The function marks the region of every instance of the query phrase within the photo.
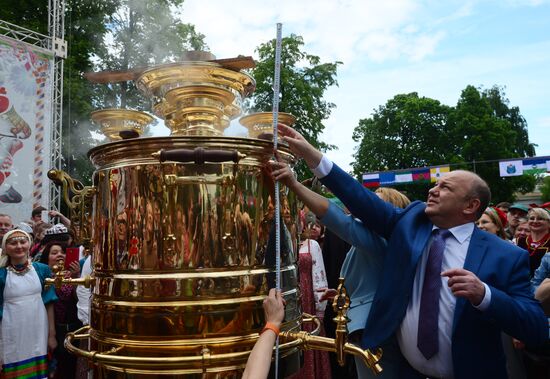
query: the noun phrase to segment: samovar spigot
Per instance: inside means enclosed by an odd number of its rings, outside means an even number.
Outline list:
[[[376,374],[382,372],[382,368],[379,363],[382,356],[382,350],[377,348],[374,353],[368,349],[364,350],[354,344],[347,342],[347,324],[349,320],[346,315],[350,305],[350,299],[344,284],[344,278],[339,278],[338,293],[333,302],[333,308],[337,315],[333,320],[337,323],[335,339],[316,335],[320,329],[320,320],[316,317],[304,314],[308,318],[303,318],[304,322],[314,321],[317,325],[316,330],[310,333],[303,331],[298,332],[286,331],[281,332],[279,336],[282,342],[298,341],[301,349],[308,350],[316,350],[327,351],[336,353],[339,365],[344,366],[346,353],[359,356],[368,367]]]
[[[87,288],[91,287],[92,278],[88,275],[82,278],[66,278],[67,270],[63,269],[65,260],[61,259],[52,267],[52,271],[54,275],[53,278],[46,278],[45,283],[46,289],[51,285],[58,289],[62,287],[62,285],[67,285],[76,286],[81,285]]]
[[[346,315],[350,305],[350,299],[347,294],[347,290],[344,284],[344,278],[340,277],[338,286],[337,288],[338,294],[333,301],[333,309],[337,316],[332,319],[336,324],[335,336],[336,352],[338,362],[342,367],[345,363],[345,358],[344,347],[347,342],[347,337],[348,333],[347,326],[349,319]]]

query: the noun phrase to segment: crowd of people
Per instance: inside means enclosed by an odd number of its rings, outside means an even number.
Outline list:
[[[490,207],[490,188],[476,173],[460,170],[447,173],[430,189],[427,200],[409,203],[398,191],[381,187],[377,194],[371,192],[312,147],[299,133],[284,125],[279,125],[279,132],[296,156],[303,159],[316,176],[345,206],[353,216],[347,215],[331,202],[300,184],[284,162],[272,162],[272,176],[291,189],[328,229],[353,246],[345,256],[341,269],[351,296],[349,340],[363,348],[383,347],[384,353],[380,363],[384,371],[379,377],[400,378],[549,378],[549,325],[550,255],[546,254],[550,238],[550,204],[530,205],[501,203]],[[374,377],[373,373],[359,361],[354,374],[361,378]],[[335,295],[328,287],[318,301],[323,301]],[[331,378],[331,373],[325,370],[318,378]],[[382,192],[392,192],[392,199]],[[300,275],[312,275],[301,271]]]
[[[73,286],[63,285],[59,288],[45,285],[45,279],[53,276],[52,268],[64,261],[66,276],[76,278],[90,272],[81,269],[89,265],[89,259],[84,256],[86,250],[75,244],[74,235],[70,229],[70,221],[58,211],[48,211],[42,207],[33,209],[30,220],[14,225],[10,215],[0,213],[0,238],[2,242],[0,253],[0,352],[1,371],[0,378],[53,378],[60,379],[85,378],[88,370],[88,363],[83,359],[78,359],[66,350],[63,342],[67,334],[76,330],[88,323],[89,289],[79,289],[80,293]],[[72,248],[74,260],[70,262],[67,258],[67,250]],[[59,223],[50,223],[42,218],[46,216],[52,221],[58,219]]]
[[[550,204],[501,203],[491,206],[490,188],[476,173],[459,170],[444,175],[430,190],[426,201],[411,201],[396,189],[384,188],[371,192],[312,147],[298,132],[281,124],[280,133],[295,155],[301,157],[336,198],[329,200],[298,182],[287,164],[277,161],[271,162],[273,178],[285,184],[305,204],[300,216],[302,230],[298,258],[301,310],[326,321],[320,335],[333,336],[331,300],[336,296],[336,278],[343,275],[351,302],[349,312],[348,341],[366,349],[383,348],[382,373],[376,376],[359,358],[349,360],[344,368],[338,367],[325,351],[305,351],[301,370],[294,374],[294,378],[519,378],[548,378],[550,371],[549,317],[550,311]],[[83,249],[75,244],[69,220],[60,213],[39,207],[33,210],[29,221],[14,225],[9,215],[0,214],[0,357],[3,377],[85,378],[87,364],[67,352],[63,345],[66,335],[88,323],[89,290],[65,285],[59,288],[45,286],[45,279],[51,277],[54,266],[67,259],[68,249],[78,249],[78,260],[65,264],[65,276],[74,278],[91,273],[90,260]],[[284,322],[284,297],[273,288],[264,302],[266,324],[249,358],[243,377],[264,378],[270,369],[272,348]],[[45,211],[50,219],[58,218],[60,223],[50,223],[42,219]]]

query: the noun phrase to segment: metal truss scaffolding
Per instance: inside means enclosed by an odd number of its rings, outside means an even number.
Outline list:
[[[64,38],[64,28],[65,0],[49,0],[49,17],[48,22],[50,42],[49,49],[55,53],[54,64],[52,111],[51,157],[50,166],[53,169],[62,169],[62,142],[63,90],[63,74],[64,60],[67,55],[67,44]],[[52,208],[60,210],[61,192],[60,187],[54,185],[50,185],[50,201]]]

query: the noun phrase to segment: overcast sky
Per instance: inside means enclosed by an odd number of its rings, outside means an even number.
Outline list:
[[[350,137],[359,120],[370,116],[375,109],[397,94],[413,92],[439,100],[448,105],[455,105],[463,89],[469,84],[479,87],[505,86],[510,105],[519,107],[528,123],[530,141],[538,144],[537,155],[550,155],[550,0],[441,1],[395,0],[382,1],[360,0],[335,1],[321,0],[248,0],[184,0],[182,21],[194,24],[197,30],[205,35],[210,50],[219,58],[235,57],[240,54],[257,56],[254,50],[258,45],[275,37],[277,21],[283,23],[283,37],[292,33],[303,36],[307,53],[320,56],[323,62],[343,61],[338,71],[339,86],[329,90],[325,98],[337,105],[331,117],[325,121],[326,129],[321,139],[338,146],[338,150],[329,153],[329,157],[349,171],[355,145]]]

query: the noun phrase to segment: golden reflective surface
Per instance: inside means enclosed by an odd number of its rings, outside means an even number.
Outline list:
[[[124,346],[123,351],[116,354],[128,357],[188,357],[191,361],[178,364],[171,374],[163,372],[163,376],[200,373],[207,369],[213,372],[207,377],[239,377],[259,332],[265,323],[262,302],[269,288],[274,286],[275,272],[274,182],[266,168],[272,153],[272,145],[267,141],[220,137],[158,137],[115,142],[92,149],[88,155],[98,169],[94,175],[95,198],[93,202],[92,233],[94,280],[91,313],[91,335],[95,350],[105,352],[114,347]],[[300,331],[301,321],[297,275],[296,254],[298,244],[297,203],[295,196],[284,188],[281,192],[281,267],[282,289],[287,303],[284,330]],[[169,162],[160,163],[150,155],[160,149],[193,149],[198,146],[208,149],[236,151],[247,156],[236,164],[232,162],[198,164]],[[289,362],[288,367],[298,368],[298,349],[294,344],[280,350]],[[113,362],[101,377],[116,377],[124,364]],[[204,364],[206,358],[200,358],[205,346],[215,363]],[[292,162],[292,157],[284,147],[280,154],[285,161]]]
[[[92,121],[99,125],[102,133],[111,141],[121,140],[120,131],[131,131],[135,132],[139,135],[143,135],[144,128],[154,120],[153,117],[144,112],[127,109],[109,108],[95,111],[90,114]]]
[[[136,81],[136,85],[144,94],[152,99],[154,112],[159,117],[165,120],[165,124],[171,131],[171,136],[220,136],[231,120],[240,114],[243,99],[255,89],[255,82],[252,77],[245,73],[225,68],[218,63],[199,61],[189,61],[156,66],[144,71]]]
[[[251,138],[273,139],[273,116],[272,112],[258,112],[240,118],[239,121],[242,125],[248,129],[248,136]],[[291,126],[295,123],[296,119],[292,114],[282,112],[278,112],[278,122]]]

